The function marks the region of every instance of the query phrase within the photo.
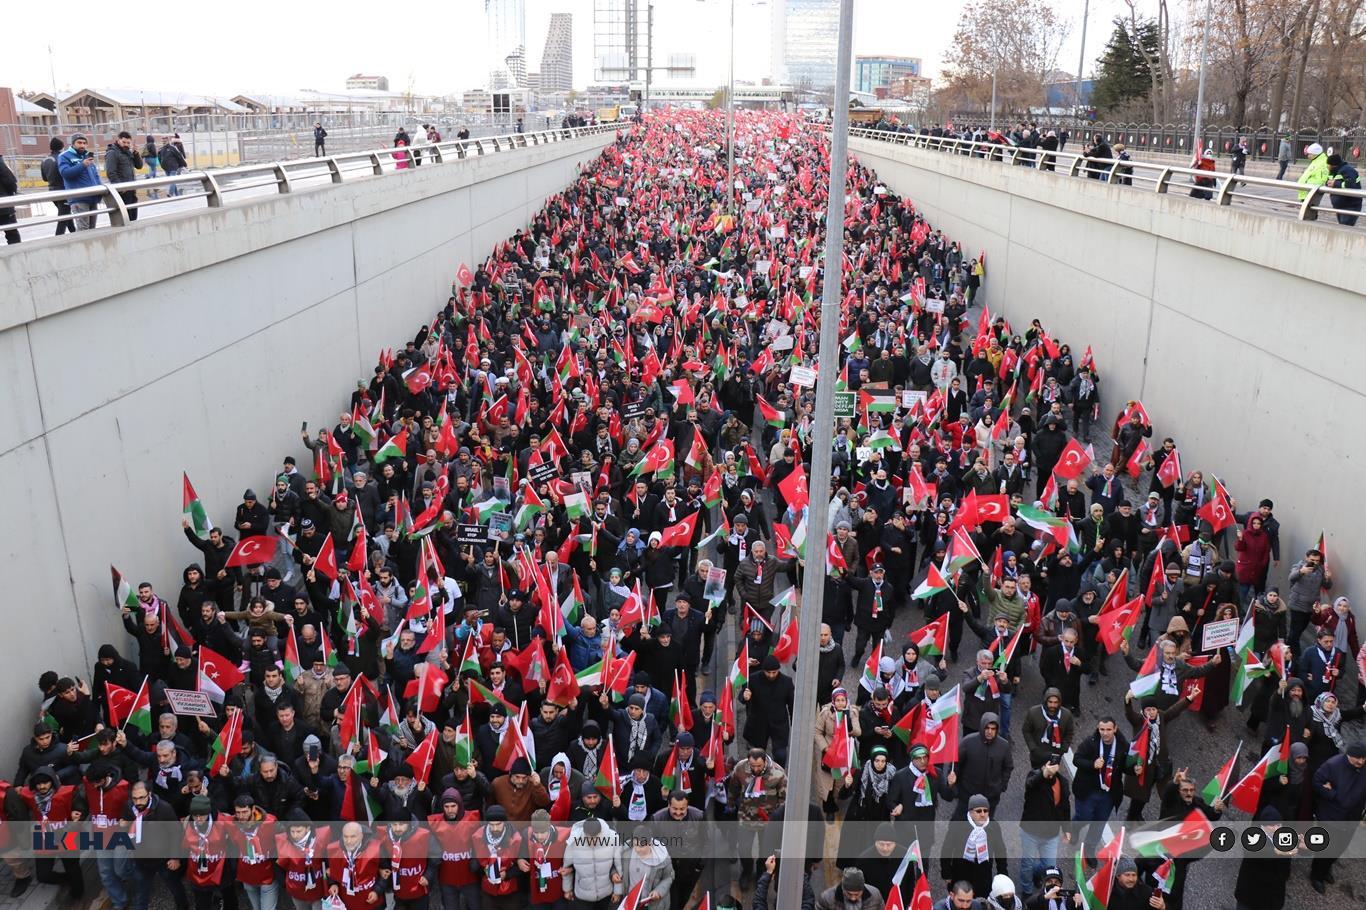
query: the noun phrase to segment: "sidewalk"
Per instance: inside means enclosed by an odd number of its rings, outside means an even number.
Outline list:
[[[97,874],[93,860],[85,859],[81,864],[86,887],[84,896],[78,901],[72,901],[66,889],[61,886],[34,883],[18,898],[9,897],[15,878],[6,864],[0,864],[0,910],[88,910],[92,910],[104,904],[105,896]]]

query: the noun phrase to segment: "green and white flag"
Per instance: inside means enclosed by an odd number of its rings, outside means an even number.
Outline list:
[[[202,502],[193,487],[187,474],[183,473],[183,513],[188,519],[195,534],[201,539],[206,539],[214,526],[208,517]]]
[[[568,519],[573,520],[587,516],[589,512],[588,499],[587,494],[582,491],[578,491],[565,496],[563,501]]]
[[[132,610],[137,609],[139,605],[135,589],[116,567],[111,565],[111,571],[114,596],[117,605],[121,608],[126,608]]]
[[[898,451],[902,448],[897,439],[884,430],[878,430],[867,439],[867,447],[874,449],[885,449],[889,448]]]

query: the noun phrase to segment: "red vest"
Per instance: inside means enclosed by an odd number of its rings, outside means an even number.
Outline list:
[[[386,833],[380,842],[390,862],[390,885],[397,900],[416,900],[427,896],[431,883],[422,884],[422,879],[427,873],[430,834],[425,830],[411,829],[402,840],[396,842]]]
[[[55,788],[46,812],[40,810],[35,793],[28,787],[20,788],[20,795],[27,805],[32,819],[41,825],[42,831],[64,829],[71,818],[73,802],[76,791],[74,786],[67,785]]]
[[[524,839],[525,854],[531,866],[528,876],[532,904],[549,904],[563,899],[563,881],[559,874],[562,866],[567,837],[567,830],[553,827],[551,841],[547,844],[540,844],[530,832]]]
[[[201,836],[194,828],[192,820],[187,820],[183,842],[187,852],[186,859],[187,877],[191,885],[201,888],[216,888],[223,884],[223,877],[228,858],[228,850],[231,845],[233,822],[232,816],[220,815],[213,819],[207,834]]]
[[[378,845],[373,841],[365,844],[353,860],[348,861],[341,843],[333,844],[328,863],[329,883],[338,886],[340,898],[348,910],[371,910],[377,905],[367,902],[367,895],[372,892],[378,893],[379,881],[380,853]],[[384,896],[380,895],[377,903],[382,909]]]
[[[285,874],[285,889],[294,901],[310,902],[320,901],[326,893],[327,883],[327,855],[329,851],[329,833],[324,827],[316,830],[312,844],[302,849],[291,842],[285,834],[276,835],[279,855],[278,864]]]
[[[107,829],[115,827],[119,824],[128,803],[129,782],[121,780],[112,788],[107,791],[87,782],[83,785],[87,803],[90,823],[94,829]]]
[[[441,856],[438,874],[440,884],[458,887],[473,884],[477,881],[478,875],[471,866],[470,861],[473,857],[471,839],[479,831],[479,812],[467,811],[460,821],[448,822],[441,813],[429,816],[428,821],[441,849]]]
[[[238,861],[237,868],[237,879],[246,885],[261,886],[270,884],[274,881],[275,865],[272,855],[272,849],[275,845],[276,818],[267,813],[254,832],[249,833],[238,823],[233,824],[232,835]]]
[[[473,851],[483,871],[480,882],[483,891],[496,896],[511,894],[521,889],[517,877],[520,871],[515,864],[521,853],[522,837],[508,828],[499,844],[490,849],[483,827],[473,833],[472,841]]]

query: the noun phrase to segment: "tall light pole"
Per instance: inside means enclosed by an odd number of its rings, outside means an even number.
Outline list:
[[[734,137],[735,114],[734,101],[735,83],[734,79],[735,1],[730,0],[730,34],[726,120],[727,132],[727,182],[726,209],[731,215],[735,214]]]
[[[1077,71],[1074,94],[1074,117],[1080,108],[1082,80],[1084,70],[1087,29],[1089,18],[1089,0],[1085,1],[1082,27],[1080,39],[1079,61]]]
[[[997,69],[994,68],[992,75],[992,86],[989,121],[989,131],[995,131],[997,100]]]
[[[801,906],[808,828],[808,806],[811,800],[814,739],[808,726],[817,713],[819,626],[825,587],[835,384],[838,358],[840,306],[842,297],[844,207],[848,167],[848,114],[851,60],[853,0],[841,0],[826,222],[826,238],[818,358],[819,371],[813,425],[813,451],[809,485],[806,559],[803,573],[792,731],[789,750],[787,797],[782,835],[783,858],[775,907],[792,910]]]
[[[1193,156],[1198,158],[1203,148],[1203,141],[1202,137],[1208,39],[1210,27],[1211,5],[1211,0],[1206,0],[1204,10],[1204,18],[1202,24],[1202,35],[1197,96],[1195,113],[1192,149]]]

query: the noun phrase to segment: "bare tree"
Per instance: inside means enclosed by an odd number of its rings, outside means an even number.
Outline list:
[[[1005,113],[1022,113],[1043,102],[1043,84],[1056,65],[1059,52],[1068,32],[1068,25],[1061,21],[1046,0],[972,0],[963,9],[945,64],[948,75],[947,95],[972,103],[980,110],[985,110],[990,96],[992,77],[996,76],[998,105]]]

